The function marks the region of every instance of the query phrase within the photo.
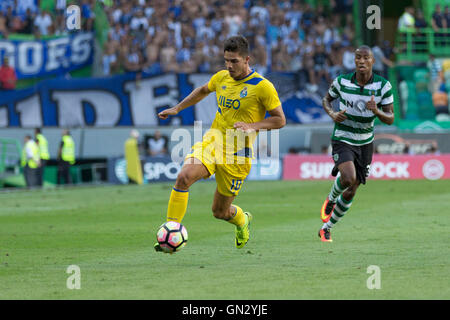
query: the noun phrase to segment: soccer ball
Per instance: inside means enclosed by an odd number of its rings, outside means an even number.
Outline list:
[[[170,221],[161,225],[157,233],[157,240],[161,247],[163,251],[169,253],[173,253],[182,249],[186,244],[188,240],[188,235],[187,230],[184,226],[177,222]]]

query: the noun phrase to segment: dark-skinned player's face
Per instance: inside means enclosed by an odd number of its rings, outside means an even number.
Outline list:
[[[224,54],[225,65],[230,74],[230,76],[234,79],[240,79],[246,76],[248,70],[248,66],[249,56],[245,57],[242,56],[239,52],[225,51]]]
[[[359,72],[365,73],[370,72],[375,61],[375,60],[371,51],[362,49],[363,50],[357,49],[355,52],[355,62],[356,70]]]

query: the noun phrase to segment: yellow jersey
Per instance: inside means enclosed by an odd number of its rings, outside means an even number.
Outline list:
[[[223,142],[226,143],[226,134],[231,134],[237,135],[234,125],[237,122],[253,123],[261,121],[265,118],[266,111],[270,111],[281,105],[276,89],[271,82],[263,77],[253,70],[249,75],[242,79],[236,80],[232,78],[227,70],[221,70],[212,76],[208,84],[208,90],[216,92],[218,109],[210,129],[215,129],[220,131],[224,138]],[[256,138],[256,132],[243,139],[238,136],[237,141],[230,147],[227,143],[224,149],[228,153],[232,150],[234,155],[240,156],[253,157],[253,144]]]

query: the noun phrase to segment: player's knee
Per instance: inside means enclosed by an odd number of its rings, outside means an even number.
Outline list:
[[[347,188],[343,194],[343,197],[347,200],[349,201],[350,200],[355,196],[358,186],[358,184],[354,183],[356,184],[352,184],[351,186]]]
[[[355,183],[356,185],[356,176],[354,175],[342,175],[340,181],[342,185],[342,186],[347,188],[353,186]]]
[[[218,219],[225,219],[226,217],[226,210],[224,210],[218,206],[214,205],[212,207],[212,212],[214,217]]]
[[[193,184],[192,179],[189,174],[188,172],[182,171],[177,175],[176,185],[177,187],[183,189],[187,189]]]

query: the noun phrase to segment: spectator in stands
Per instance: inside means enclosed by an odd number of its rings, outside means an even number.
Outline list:
[[[63,16],[64,18],[66,8],[67,6],[67,1],[65,0],[56,0],[55,8],[55,12],[57,16]]]
[[[381,48],[384,54],[384,55],[387,59],[391,59],[391,57],[394,52],[394,48],[390,45],[390,41],[388,40],[383,40]]]
[[[6,18],[6,26],[8,30],[8,33],[13,32],[14,32],[14,26],[13,24],[16,13],[12,6],[8,6],[7,9],[5,16]]]
[[[9,32],[14,33],[19,32],[22,28],[22,21],[17,12],[18,11],[14,9],[14,10],[10,7],[8,10],[7,23],[9,30]]]
[[[36,16],[34,20],[34,24],[37,28],[38,33],[39,32],[38,36],[45,36],[50,34],[51,27],[53,23],[50,15],[47,11],[43,10],[41,10],[41,12]]]
[[[17,78],[15,70],[12,66],[9,65],[9,59],[6,55],[3,59],[3,63],[1,67],[0,68],[0,89],[3,90],[15,90]]]
[[[427,64],[430,74],[430,87],[429,89],[431,93],[434,93],[439,87],[441,83],[441,78],[440,74],[442,69],[442,65],[439,59],[438,61],[433,54],[430,54],[428,63]]]
[[[444,114],[448,115],[449,113],[448,95],[445,88],[445,84],[444,83],[440,86],[439,90],[435,91],[432,95],[433,106],[434,106],[436,113],[436,117],[440,114]]]
[[[151,136],[147,141],[148,147],[147,151],[150,156],[160,156],[167,155],[168,153],[168,139],[165,135],[164,137],[159,130],[156,130],[152,138]]]
[[[15,7],[16,4],[15,3],[16,0],[3,0],[1,1],[0,2],[0,11],[6,14],[6,13],[11,6],[11,8]]]
[[[379,45],[378,44],[373,47],[372,46],[372,51],[375,61],[373,65],[373,71],[377,74],[383,76],[381,77],[387,78],[387,70],[386,66],[390,67],[394,67],[394,63],[390,60],[385,57],[383,52]]]
[[[158,57],[159,59],[159,44],[153,39],[156,39],[149,34],[148,33],[146,42],[147,46],[144,50],[144,54],[145,60],[143,67],[144,71],[151,74],[157,74],[162,72],[160,63]]]
[[[431,24],[432,27],[435,32],[435,43],[438,45],[443,45],[445,42],[445,34],[439,31],[441,30],[439,29],[446,28],[447,28],[447,24],[444,15],[441,11],[441,7],[439,3],[437,3],[435,7],[435,10],[432,15]]]
[[[332,155],[332,149],[331,144],[327,145],[322,145],[321,148],[321,153],[327,155]]]
[[[165,72],[178,72],[179,68],[177,63],[176,60],[176,51],[175,47],[173,43],[168,42],[162,47],[160,51],[161,63],[162,70]]]
[[[130,72],[135,72],[140,71],[142,66],[143,60],[143,58],[138,44],[131,45],[131,49],[127,55],[127,56],[124,62],[124,67],[125,71]]]
[[[5,15],[1,10],[0,12],[0,36],[4,38],[7,38],[9,33],[8,30],[7,23],[7,19]]]
[[[440,30],[438,29],[446,28],[447,26],[446,20],[444,15],[441,11],[441,7],[439,3],[437,3],[435,7],[435,10],[432,15],[431,24],[435,32],[439,32]]]
[[[81,15],[84,20],[84,30],[87,31],[92,31],[94,26],[94,22],[95,16],[94,10],[95,0],[94,1],[90,0],[84,0],[82,1],[81,10]]]
[[[330,64],[328,68],[329,76],[332,79],[336,78],[336,77],[342,73],[342,68],[343,68],[342,64],[343,58],[343,52],[341,44],[338,42],[336,42],[332,44],[329,57],[329,62]]]
[[[103,73],[104,76],[108,76],[114,73],[116,73],[119,66],[119,60],[117,56],[113,42],[107,42],[105,45],[105,49],[103,53],[102,59]]]
[[[443,16],[444,14],[444,20],[446,24],[446,27],[449,28],[450,28],[450,10],[449,5],[446,5],[445,8]]]
[[[429,151],[427,152],[430,154],[435,155],[439,155],[441,154],[437,147],[437,146],[434,142],[430,147]]]
[[[332,11],[333,13],[342,14],[351,14],[353,9],[353,1],[351,0],[333,0],[335,1],[331,1]]]
[[[179,66],[179,72],[186,73],[191,73],[197,70],[197,66],[194,59],[191,59],[192,55],[192,53],[188,42],[184,40],[183,39],[183,44],[181,49],[179,49],[176,53],[176,59],[177,63]]]
[[[66,0],[57,0],[55,5],[55,9],[54,22],[55,26],[54,31],[55,35],[57,35],[66,34],[67,32],[65,14],[66,16],[66,9],[67,5]]]
[[[144,16],[144,13],[142,9],[137,9],[136,13],[131,20],[130,24],[130,28],[133,30],[137,30],[141,27],[144,29],[148,29],[148,25],[149,26],[147,17]]]
[[[406,7],[404,13],[400,16],[398,24],[398,31],[403,32],[414,31],[415,20],[414,15],[414,8],[410,6]]]
[[[36,13],[38,9],[37,5],[37,1],[33,0],[17,0],[17,5],[16,7],[17,13],[20,17],[21,16],[25,15],[26,11],[29,10],[34,13]]]
[[[290,57],[287,51],[287,47],[282,44],[278,47],[276,47],[272,49],[272,71],[280,72],[284,72],[289,71],[290,63]]]
[[[418,9],[416,12],[415,23],[415,25],[414,25],[418,32],[420,32],[420,29],[428,27],[428,25],[427,21],[426,21],[422,10]]]
[[[30,8],[28,8],[25,13],[23,18],[22,25],[20,32],[26,34],[32,34],[33,30],[33,26],[35,17]]]
[[[313,58],[314,64],[314,70],[317,76],[317,82],[319,82],[324,77],[328,84],[332,81],[330,77],[328,68],[329,62],[329,57],[325,50],[325,46],[323,44],[319,44],[321,45],[316,46],[315,51]]]
[[[354,58],[355,60],[354,50],[353,46],[349,45],[344,50],[342,64],[344,69],[344,73],[348,73],[354,70]]]
[[[418,9],[416,12],[415,24],[416,32],[414,38],[414,50],[417,52],[426,52],[427,50],[427,46],[426,35],[423,31],[422,29],[427,28],[428,24],[424,17],[422,10]]]
[[[302,24],[302,28],[305,29],[309,28],[312,25],[314,17],[315,17],[314,13],[309,3],[306,3],[304,7],[301,24]]]
[[[254,47],[253,50],[253,55],[254,63],[252,63],[252,65],[256,72],[263,76],[265,75],[268,69],[267,66],[267,54],[266,47],[261,44],[257,42]],[[294,71],[296,71],[292,69],[292,64],[290,68],[290,69]],[[300,51],[300,48],[296,49]]]

